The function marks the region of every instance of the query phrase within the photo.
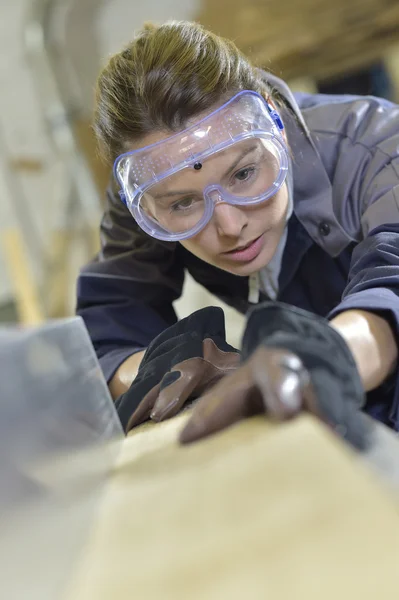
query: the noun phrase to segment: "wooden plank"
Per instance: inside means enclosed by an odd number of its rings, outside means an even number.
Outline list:
[[[397,567],[399,556],[399,526],[397,498],[391,497],[361,461],[311,417],[305,416],[285,425],[273,425],[260,418],[249,420],[219,435],[189,447],[178,447],[176,437],[187,417],[183,415],[165,423],[140,429],[126,440],[89,544],[85,548],[79,571],[66,597],[75,600],[128,600],[132,598],[172,600],[234,600],[271,598],[281,600],[331,600],[351,598],[397,600]]]

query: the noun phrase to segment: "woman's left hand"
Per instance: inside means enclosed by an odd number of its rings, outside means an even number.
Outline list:
[[[308,412],[322,421],[336,434],[358,450],[365,450],[370,442],[370,424],[359,409],[355,397],[349,398],[342,385],[344,378],[327,369],[318,368],[310,371],[306,369],[297,355],[288,350],[260,345],[240,368],[220,381],[199,399],[188,422],[180,435],[180,442],[185,445],[220,431],[246,418],[259,414],[267,414],[269,418],[275,421],[283,421],[293,418],[301,412]],[[327,363],[332,359],[324,356],[323,361]]]
[[[242,343],[242,366],[210,389],[198,402],[189,421],[180,436],[181,443],[189,443],[221,430],[246,417],[265,412],[272,418],[279,421],[291,418],[302,411],[310,412],[326,423],[340,436],[360,451],[368,447],[370,439],[370,428],[361,411],[365,401],[364,391],[352,353],[341,335],[323,318],[293,306],[277,302],[265,302],[253,308],[248,319]]]
[[[309,374],[298,357],[288,350],[268,348],[260,346],[253,354],[246,363],[232,374],[227,376],[200,398],[189,420],[180,437],[181,443],[189,443],[217,432],[243,419],[257,414],[266,413],[274,420],[281,421],[289,419],[305,409],[323,420],[323,415],[318,404]]]

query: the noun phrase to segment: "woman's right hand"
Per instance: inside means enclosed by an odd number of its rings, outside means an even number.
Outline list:
[[[226,342],[224,316],[223,309],[214,307],[207,307],[196,312],[165,330],[151,342],[142,358],[137,375],[129,388],[114,402],[123,427],[126,432],[148,419],[159,421],[169,418],[177,414],[188,400],[198,397],[223,377],[236,369],[239,365],[239,352]]]

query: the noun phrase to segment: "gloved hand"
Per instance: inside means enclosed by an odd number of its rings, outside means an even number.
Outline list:
[[[246,417],[264,412],[278,420],[288,419],[304,410],[311,412],[326,423],[351,444],[360,449],[367,447],[369,436],[369,427],[360,410],[365,400],[365,394],[353,357],[342,336],[330,326],[327,320],[297,308],[280,303],[264,303],[254,308],[250,313],[242,343],[242,366],[234,373],[219,383],[200,399],[180,437],[181,443],[188,443],[220,430]]]
[[[179,412],[188,399],[197,398],[226,374],[232,372],[239,364],[239,352],[227,343],[225,337],[225,326],[223,309],[216,307],[207,307],[196,312],[165,330],[152,341],[146,350],[137,375],[130,388],[116,400],[115,405],[123,427],[126,432],[149,418],[159,421],[172,417]]]

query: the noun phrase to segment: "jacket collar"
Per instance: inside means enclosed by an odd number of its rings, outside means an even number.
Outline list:
[[[332,185],[311,133],[306,123],[296,100],[293,94],[285,82],[269,73],[264,73],[264,77],[267,83],[277,90],[285,100],[288,106],[281,107],[280,110],[292,156],[294,191],[294,211],[298,219],[314,241],[332,256],[337,256],[353,240],[344,230],[339,223],[333,211],[333,192]]]

